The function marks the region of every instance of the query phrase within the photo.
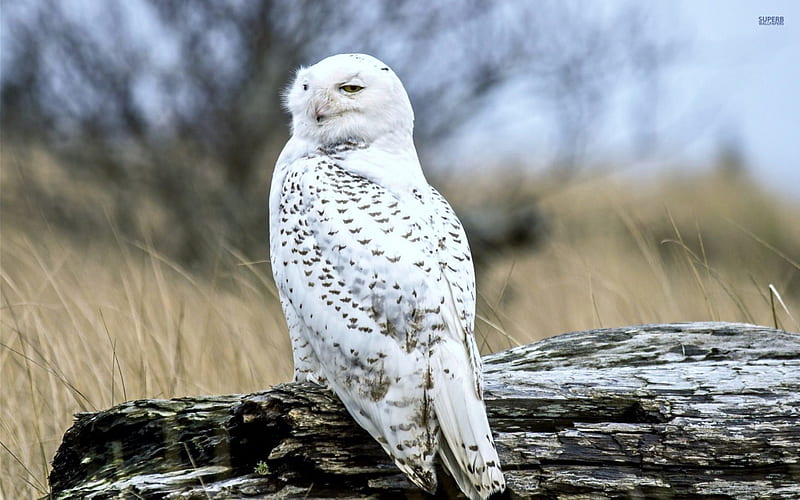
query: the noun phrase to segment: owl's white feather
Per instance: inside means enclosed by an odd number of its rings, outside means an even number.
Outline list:
[[[292,135],[277,161],[270,193],[270,238],[271,264],[291,335],[296,379],[327,385],[338,395],[354,419],[371,434],[415,484],[432,493],[437,488],[434,460],[437,454],[468,498],[482,499],[506,487],[482,400],[480,357],[473,336],[475,309],[474,270],[464,230],[448,203],[426,182],[413,143],[413,110],[401,82],[389,67],[369,55],[344,53],[299,70],[285,102],[292,115]]]

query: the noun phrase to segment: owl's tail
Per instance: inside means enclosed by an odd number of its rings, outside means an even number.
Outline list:
[[[432,364],[434,375],[434,406],[443,439],[439,439],[439,453],[446,468],[453,477],[461,490],[472,500],[482,500],[505,489],[505,483],[482,398],[476,391],[475,375],[466,350],[453,339],[447,339],[440,343]],[[467,341],[475,342],[471,337]]]

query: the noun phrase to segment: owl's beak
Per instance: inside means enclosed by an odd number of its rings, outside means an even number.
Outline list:
[[[310,103],[310,114],[314,119],[317,123],[321,123],[324,119],[328,107],[326,104],[327,96],[321,95],[318,91],[313,97]]]
[[[310,114],[318,124],[324,119],[324,113],[323,106],[315,103],[311,106],[310,110]]]
[[[311,110],[312,116],[318,124],[320,124],[335,114],[336,114],[332,107],[331,96],[324,93],[318,93],[315,97]]]
[[[336,115],[338,113],[332,113],[328,106],[321,106],[313,108],[313,116],[315,120],[318,124],[322,124],[325,120],[331,117]]]

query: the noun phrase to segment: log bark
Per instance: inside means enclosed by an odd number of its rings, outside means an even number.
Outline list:
[[[722,323],[690,323],[638,326],[568,333],[485,357],[485,395],[488,412],[508,484],[509,498],[800,498],[800,335],[753,325]],[[96,413],[77,414],[55,457],[50,478],[54,498],[348,498],[425,497],[401,474],[369,435],[355,424],[334,395],[314,385],[288,383],[256,394],[133,401]],[[444,485],[438,497],[450,497]]]

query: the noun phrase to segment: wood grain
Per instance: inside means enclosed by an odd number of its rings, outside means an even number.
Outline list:
[[[569,333],[485,357],[486,405],[512,498],[800,498],[800,334],[743,324],[717,323],[689,323],[637,326]],[[77,415],[54,459],[50,480],[55,498],[348,498],[425,497],[398,471],[373,440],[353,422],[334,395],[310,384],[282,384],[260,394],[131,401],[101,412]],[[438,497],[452,497],[445,480]]]

